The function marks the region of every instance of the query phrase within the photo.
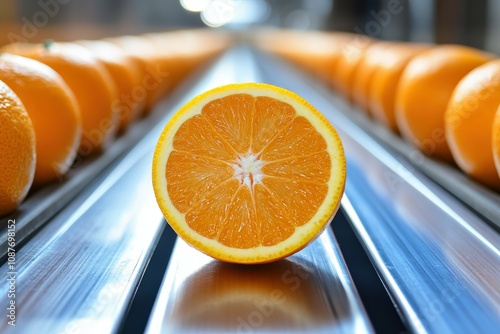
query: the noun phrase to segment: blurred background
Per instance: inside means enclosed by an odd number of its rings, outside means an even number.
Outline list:
[[[47,38],[61,39],[92,38],[191,27],[220,27],[239,30],[260,26],[272,26],[299,29],[331,30],[362,33],[383,39],[465,44],[500,54],[500,1],[496,0],[88,0],[84,1],[70,0],[0,0],[0,40],[2,44],[15,41],[36,41]]]

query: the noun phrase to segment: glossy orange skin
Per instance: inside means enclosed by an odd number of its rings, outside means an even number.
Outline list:
[[[498,176],[500,177],[500,107],[499,107],[494,118],[492,132],[492,145],[494,161]]]
[[[117,46],[129,57],[135,62],[139,72],[139,84],[134,100],[138,102],[145,103],[145,107],[143,111],[143,115],[148,115],[152,110],[157,101],[157,97],[162,86],[169,78],[171,74],[168,73],[168,69],[163,68],[156,48],[152,42],[145,38],[140,36],[133,36],[128,35],[106,39],[103,41],[111,42]]]
[[[140,72],[134,59],[127,55],[118,47],[110,42],[100,41],[77,41],[77,43],[85,47],[92,52],[92,54],[102,62],[111,76],[118,90],[118,95],[117,99],[113,101],[113,107],[118,109],[120,122],[118,132],[123,133],[144,111],[146,101],[134,98],[135,92],[134,90],[141,85]]]
[[[384,51],[392,44],[388,42],[373,42],[364,52],[359,64],[356,68],[353,75],[352,96],[353,102],[363,111],[369,114],[371,114],[369,102],[369,92],[374,75],[379,67],[384,61]]]
[[[9,54],[1,54],[0,59],[0,78],[19,96],[31,119],[36,135],[36,145],[37,157],[34,184],[39,185],[54,181],[62,177],[70,168],[75,158],[80,144],[82,129],[82,122],[79,108],[72,91],[57,72],[40,62],[27,58]]]
[[[119,111],[112,107],[113,101],[117,99],[118,95],[117,89],[110,75],[103,64],[86,49],[76,44],[68,43],[28,44],[17,43],[6,46],[3,50],[37,60],[54,69],[64,80],[73,92],[76,98],[81,114],[83,125],[83,134],[79,150],[80,154],[87,156],[104,150],[113,140],[119,125]]]
[[[354,78],[357,68],[360,64],[366,49],[376,40],[363,35],[354,35],[349,40],[341,42],[339,46],[340,48],[340,55],[335,65],[335,67],[331,77],[331,83],[332,87],[345,97],[348,101],[353,102],[353,94]]]
[[[396,120],[401,136],[414,145],[426,155],[438,158],[453,163],[453,158],[445,137],[444,124],[444,115],[449,100],[455,87],[462,78],[473,69],[492,59],[493,55],[481,51],[473,48],[457,45],[441,45],[422,52],[413,58],[405,68],[399,83],[396,95]]]
[[[492,139],[494,118],[500,104],[500,60],[494,60],[474,69],[459,82],[452,95],[445,114],[445,120],[446,138],[456,163],[462,170],[473,178],[490,187],[500,189],[500,181],[494,161]]]
[[[26,196],[32,184],[36,163],[35,140],[35,134],[33,126],[28,114],[19,98],[15,94],[6,84],[0,81],[0,193],[0,217],[8,214],[15,210]]]
[[[395,117],[395,99],[397,87],[402,74],[407,64],[414,56],[430,47],[429,45],[410,43],[395,43],[385,48],[381,56],[382,61],[378,63],[377,67],[372,75],[368,90],[368,108],[373,118],[394,132],[398,132]]]

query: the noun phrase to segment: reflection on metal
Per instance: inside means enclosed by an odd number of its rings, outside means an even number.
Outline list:
[[[116,160],[134,145],[159,122],[163,115],[159,113],[154,113],[149,117],[142,120],[129,129],[129,131],[116,140],[111,147],[101,154],[77,159],[68,174],[61,180],[52,184],[47,185],[40,189],[33,191],[29,196],[21,205],[16,212],[6,217],[0,219],[0,235],[7,234],[7,225],[4,223],[11,219],[16,220],[16,241],[18,248],[27,239],[36,232],[55,214],[72,200],[102,172],[114,161]],[[7,251],[6,238],[0,239],[0,258],[5,259],[5,255]]]
[[[329,228],[320,238],[300,252],[285,260],[265,265],[248,266],[220,263],[187,246],[183,241],[178,241],[173,251],[171,260],[148,325],[147,333],[210,333],[291,332],[302,333],[306,330],[315,333],[371,333],[372,329],[358,296],[332,233]],[[257,64],[248,49],[240,47],[225,55],[206,76],[210,78],[223,78],[234,82],[263,81],[263,77],[257,75]]]
[[[421,174],[402,156],[397,159],[339,110],[338,99],[334,98],[325,88],[315,84],[289,67],[269,58],[259,57],[262,73],[274,73],[264,78],[270,82],[296,91],[318,108],[337,128],[344,144],[348,163],[346,193],[342,206],[410,329],[415,332],[450,333],[489,333],[495,328],[500,328],[500,236],[480,217],[440,187]],[[352,108],[344,112],[352,114],[356,112]]]
[[[328,91],[281,63],[239,47],[227,52],[204,76],[185,84],[178,92],[162,105],[163,117],[120,162],[111,163],[99,177],[58,213],[16,253],[16,302],[19,317],[15,328],[0,322],[0,333],[116,333],[164,225],[151,188],[150,169],[152,150],[165,123],[180,106],[196,95],[213,87],[235,82],[258,81],[279,85],[297,92],[319,109],[338,129],[344,144],[348,162],[348,178],[342,206],[409,328],[416,332],[455,333],[487,333],[500,326],[500,236],[474,212],[418,171],[403,155],[396,157],[339,110],[339,102]],[[176,245],[147,329],[148,333],[173,332],[262,332],[371,333],[372,329],[352,282],[331,230],[327,229],[315,242],[289,258],[272,264],[249,266],[223,264],[209,258],[180,241]],[[10,284],[5,280],[0,283],[0,295],[6,296]],[[9,271],[5,263],[0,270],[5,273]]]
[[[17,321],[15,327],[9,326],[5,320],[0,323],[0,333],[107,333],[116,331],[124,314],[157,240],[164,227],[153,193],[150,178],[150,166],[151,150],[141,144],[127,156],[97,188],[85,191],[56,216],[16,254],[16,288],[14,300],[17,307]],[[4,279],[0,286],[0,294],[5,298],[10,285]],[[7,262],[0,268],[3,273],[9,272]]]
[[[284,260],[269,264],[249,266],[223,263],[212,259],[189,246],[179,239],[176,244],[168,270],[151,317],[147,333],[242,333],[289,332],[302,333],[306,331],[313,333],[371,333],[372,329],[363,310],[332,233],[329,228],[320,238],[300,252]]]
[[[134,131],[142,130],[135,138],[142,138],[138,144],[131,149],[129,144],[124,150],[128,152],[119,163],[112,163],[104,170],[100,168],[94,175],[100,174],[90,186],[78,185],[78,195],[68,200],[69,204],[57,214],[21,248],[16,247],[16,280],[15,303],[17,310],[16,326],[12,327],[5,321],[0,322],[0,333],[111,333],[117,331],[165,224],[155,199],[151,182],[151,163],[153,150],[161,130],[173,112],[194,96],[217,85],[231,82],[235,78],[229,75],[223,58],[215,67],[227,75],[213,76],[209,74],[186,83],[164,103],[160,105],[151,118],[156,127],[138,128]],[[5,279],[0,282],[0,294],[6,298],[10,285]],[[100,166],[111,162],[105,155],[92,162]],[[9,273],[8,263],[4,263],[0,272]],[[90,163],[88,168],[98,168]],[[118,146],[126,144],[117,141]],[[238,55],[239,50],[232,53]]]
[[[488,224],[489,223],[500,231],[500,195],[471,179],[457,168],[448,164],[425,156],[419,150],[402,140],[395,134],[383,126],[366,117],[366,115],[358,110],[355,110],[339,97],[332,96],[330,99],[335,106],[341,111],[350,115],[350,118],[363,128],[363,130],[373,136],[393,151],[392,155],[403,165],[405,170],[410,174],[415,171],[421,171],[473,209],[481,216],[487,219]]]

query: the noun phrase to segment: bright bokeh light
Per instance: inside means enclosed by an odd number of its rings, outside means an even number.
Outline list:
[[[211,0],[207,6],[202,11],[200,15],[202,20],[207,26],[214,27],[219,27],[228,24],[235,26],[248,25],[264,21],[269,16],[270,10],[269,4],[264,0]]]
[[[239,2],[232,0],[212,0],[209,4],[201,13],[201,18],[204,23],[208,26],[213,27],[219,27],[224,25],[232,20],[234,16]]]
[[[235,13],[230,23],[236,25],[241,25],[252,24],[264,21],[268,17],[270,13],[270,7],[266,0],[240,0],[237,7],[235,9]]]
[[[202,11],[209,6],[211,1],[209,0],[180,0],[180,3],[183,8],[189,11],[196,12],[200,12]]]

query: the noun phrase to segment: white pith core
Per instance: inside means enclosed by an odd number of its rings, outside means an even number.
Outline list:
[[[249,153],[243,156],[239,156],[236,162],[233,166],[235,172],[234,176],[242,185],[244,184],[252,189],[254,185],[261,182],[263,175],[261,170],[263,163],[259,156],[251,153]]]

